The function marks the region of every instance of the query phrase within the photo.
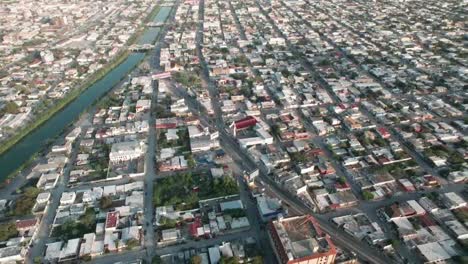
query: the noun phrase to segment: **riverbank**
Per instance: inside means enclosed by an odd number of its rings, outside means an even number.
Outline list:
[[[136,53],[130,52],[125,61],[119,64],[101,79],[80,94],[60,111],[59,111],[35,130],[30,133],[7,151],[0,156],[0,181],[2,181],[0,188],[6,183],[13,183],[17,180],[16,176],[20,175],[24,178],[30,166],[34,166],[35,162],[49,150],[53,144],[57,144],[57,141],[79,120],[82,115],[102,99],[114,87],[125,81],[134,68],[138,66],[144,58],[149,55],[146,53]],[[147,27],[143,30],[144,35],[137,40],[147,43],[152,43],[161,39],[159,34],[159,30],[154,30]],[[157,7],[152,13],[151,17],[158,22],[163,22],[168,18],[171,8]],[[154,36],[150,41],[148,38],[148,34]]]
[[[83,92],[105,76],[111,71],[127,59],[131,52],[127,48],[117,55],[101,69],[94,73],[83,83],[73,90],[63,98],[61,99],[48,110],[44,113],[39,113],[37,118],[31,123],[27,125],[4,142],[1,143],[0,150],[0,156],[18,143],[23,138],[38,128],[53,116],[73,101]],[[126,44],[127,47],[136,43],[136,42],[142,35],[145,32],[146,24],[152,20],[157,15],[161,8],[160,4],[157,4],[143,21],[136,33],[132,35]]]

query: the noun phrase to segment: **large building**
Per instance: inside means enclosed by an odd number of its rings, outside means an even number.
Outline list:
[[[129,141],[129,142],[125,142],[117,143],[113,144],[111,150],[109,157],[111,162],[119,162],[126,161],[139,158],[143,153],[143,149],[139,141]]]
[[[335,262],[337,252],[336,248],[328,235],[323,232],[314,218],[308,215],[285,218],[270,222],[268,228],[269,237],[275,252],[278,262],[282,264],[330,264]]]

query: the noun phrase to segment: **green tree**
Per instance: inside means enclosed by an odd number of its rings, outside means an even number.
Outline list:
[[[173,228],[177,225],[177,221],[166,217],[161,217],[160,219],[160,223],[163,228],[166,229]]]
[[[238,258],[234,257],[228,257],[222,256],[219,263],[222,264],[239,264],[239,262]]]
[[[140,246],[140,242],[138,240],[131,238],[133,239],[128,240],[126,244],[128,249],[131,250],[136,247],[139,246]]]
[[[364,191],[363,194],[364,199],[366,200],[370,200],[374,199],[374,195],[373,193],[368,191]]]
[[[4,223],[0,224],[0,241],[5,241],[9,239],[17,236],[18,232],[16,228],[16,226],[14,222],[6,222],[8,223]]]
[[[31,213],[31,210],[34,205],[36,201],[36,198],[40,191],[38,188],[33,187],[30,187],[26,188],[23,194],[17,199],[14,211],[15,216],[21,216],[26,215]]]
[[[87,208],[85,214],[80,217],[80,222],[86,226],[91,226],[95,225],[96,221],[96,214],[93,207],[92,209],[91,207],[89,208]]]
[[[201,256],[197,255],[196,255],[192,257],[190,261],[190,264],[200,264],[202,263],[202,259]]]
[[[255,256],[252,261],[251,264],[261,264],[265,263],[263,261],[263,257],[261,256]]]
[[[112,205],[112,198],[108,196],[102,196],[101,201],[100,199],[99,205],[101,209],[107,209],[111,207]]]
[[[223,212],[223,213],[231,216],[235,218],[243,217],[247,215],[246,214],[244,210],[242,209],[228,209]]]
[[[465,161],[462,155],[456,151],[453,151],[450,155],[448,159],[451,163],[456,164],[461,164],[465,162]]]
[[[273,135],[275,135],[279,136],[281,134],[280,127],[276,124],[275,124],[271,126],[271,131]]]
[[[346,178],[344,176],[340,176],[342,177],[339,177],[337,181],[338,181],[338,183],[342,184],[342,185],[346,183]]]
[[[2,115],[7,113],[12,114],[17,114],[19,109],[19,107],[15,102],[9,101],[4,106],[0,111],[1,116]]]
[[[161,257],[159,255],[155,255],[152,259],[151,263],[154,264],[161,264],[162,262]]]

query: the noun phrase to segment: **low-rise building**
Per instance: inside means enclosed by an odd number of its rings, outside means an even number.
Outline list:
[[[280,219],[271,222],[268,227],[269,236],[277,258],[278,262],[282,264],[302,263],[319,264],[331,264],[335,262],[337,251],[329,236],[322,231],[313,217],[308,215]]]

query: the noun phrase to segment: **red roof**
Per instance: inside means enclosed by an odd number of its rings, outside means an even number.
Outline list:
[[[256,125],[257,121],[254,117],[250,116],[249,116],[245,118],[234,122],[234,124],[236,129],[242,129],[250,127]]]
[[[425,214],[419,217],[419,218],[421,221],[423,225],[424,226],[428,227],[429,226],[435,226],[436,224],[432,219],[431,220],[427,214]]]
[[[16,228],[19,229],[27,229],[35,226],[37,222],[37,219],[35,218],[31,219],[23,220],[17,220],[16,223]]]
[[[202,226],[200,218],[196,218],[194,222],[191,224],[190,225],[190,233],[193,235],[191,236],[197,237],[198,235],[197,229]]]
[[[115,228],[117,225],[119,217],[119,213],[117,211],[115,212],[109,212],[107,213],[106,224],[106,228]]]
[[[386,128],[382,127],[380,127],[377,129],[380,134],[384,137],[389,136],[389,133]]]

